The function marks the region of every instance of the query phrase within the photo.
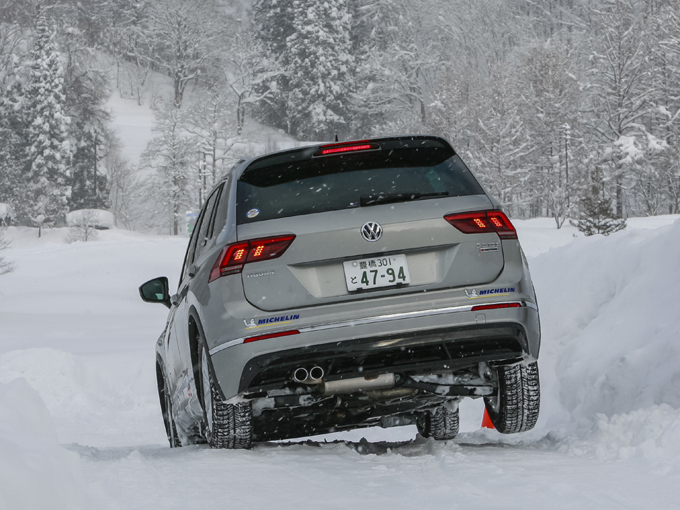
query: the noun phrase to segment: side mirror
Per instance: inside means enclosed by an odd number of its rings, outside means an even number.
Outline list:
[[[143,301],[153,303],[161,303],[171,309],[171,306],[169,292],[169,286],[167,277],[159,277],[148,281],[139,287],[140,295]]]

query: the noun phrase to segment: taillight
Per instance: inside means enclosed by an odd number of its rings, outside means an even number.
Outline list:
[[[279,337],[288,336],[292,335],[299,334],[299,330],[289,330],[291,331],[286,331],[267,334],[246,338],[243,343],[247,343],[262,340]]]
[[[444,219],[463,233],[481,233],[496,232],[501,239],[517,239],[516,229],[508,218],[503,212],[497,211],[482,211],[478,212],[446,215]]]
[[[510,308],[521,307],[521,303],[496,303],[498,304],[481,305],[473,306],[471,311],[477,311],[495,309],[506,308]]]
[[[223,248],[210,272],[209,283],[220,277],[228,275],[242,272],[244,265],[248,263],[277,258],[281,256],[295,239],[295,235],[287,235],[275,237],[250,240],[229,245]]]

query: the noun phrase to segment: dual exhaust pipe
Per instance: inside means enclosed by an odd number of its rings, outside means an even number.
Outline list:
[[[322,392],[324,395],[352,393],[356,391],[376,390],[393,388],[396,383],[395,374],[384,374],[373,377],[362,377],[325,382],[325,384],[322,380],[326,372],[320,366],[315,366],[308,370],[303,367],[297,368],[293,373],[292,380],[297,383],[312,384],[322,384]]]
[[[308,370],[304,367],[300,367],[295,370],[292,377],[293,381],[297,383],[316,384],[320,384],[325,374],[324,369],[318,366],[315,366]]]

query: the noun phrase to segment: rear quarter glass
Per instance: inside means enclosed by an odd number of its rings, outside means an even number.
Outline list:
[[[278,154],[256,160],[243,173],[238,182],[237,195],[237,224],[246,224],[275,219],[359,207],[362,197],[399,194],[431,194],[450,197],[485,194],[469,170],[449,145],[442,140],[425,138],[370,141],[380,149],[376,149],[315,157],[318,146]]]

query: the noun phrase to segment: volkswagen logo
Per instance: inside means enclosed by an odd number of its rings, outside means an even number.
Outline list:
[[[373,242],[377,241],[381,238],[383,233],[383,229],[379,223],[375,222],[367,222],[362,226],[361,230],[361,234],[364,239],[369,242]]]

